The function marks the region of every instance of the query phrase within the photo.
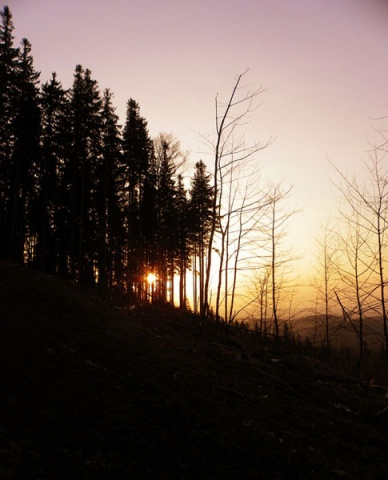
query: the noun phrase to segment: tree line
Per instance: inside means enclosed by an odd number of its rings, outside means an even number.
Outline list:
[[[284,247],[286,224],[293,213],[283,207],[291,189],[279,184],[263,184],[256,155],[272,141],[247,143],[244,128],[256,108],[255,100],[264,90],[247,91],[242,82],[246,72],[238,76],[228,100],[215,99],[215,136],[202,138],[214,161],[211,174],[202,160],[196,163],[191,178],[183,178],[181,171],[185,160],[179,141],[171,134],[161,133],[155,138],[150,137],[147,121],[141,114],[139,105],[132,97],[127,101],[124,125],[120,126],[113,102],[113,93],[108,89],[101,92],[90,70],[80,65],[76,65],[72,86],[65,90],[55,73],[43,85],[34,66],[30,43],[24,38],[19,46],[14,46],[14,27],[9,7],[1,10],[0,43],[0,259],[20,263],[47,273],[71,279],[82,284],[116,292],[129,304],[144,300],[167,302],[186,308],[190,297],[192,309],[203,317],[213,316],[218,320],[232,323],[239,317],[259,311],[256,322],[260,331],[279,335],[282,305],[289,289],[289,263],[296,258]]]
[[[127,102],[124,126],[120,126],[113,102],[113,94],[108,88],[101,92],[89,69],[77,64],[71,88],[65,89],[55,74],[44,84],[34,66],[30,42],[25,38],[15,47],[12,14],[7,6],[0,13],[0,259],[21,264],[107,291],[116,291],[126,302],[147,301],[170,302],[186,309],[190,295],[194,312],[231,323],[244,311],[259,332],[279,335],[281,324],[288,321],[291,326],[294,313],[291,262],[296,259],[285,242],[288,222],[295,212],[283,207],[291,190],[280,183],[262,185],[256,155],[271,142],[248,144],[239,132],[255,109],[254,101],[263,89],[245,92],[241,84],[244,73],[238,76],[227,103],[215,100],[215,138],[202,137],[214,160],[211,174],[202,160],[197,162],[189,182],[184,180],[180,168],[186,159],[179,142],[172,134],[161,133],[155,138],[150,137],[147,121],[141,114],[139,104],[131,97]],[[366,352],[367,318],[377,316],[382,327],[383,349],[388,353],[388,332],[386,254],[388,223],[388,172],[385,166],[388,140],[382,131],[382,140],[373,149],[367,166],[368,178],[364,185],[336,170],[340,179],[339,189],[344,201],[334,228],[326,228],[320,239],[319,272],[315,312],[322,312],[325,350],[330,351],[334,311],[339,312],[358,340],[360,365]],[[188,271],[192,273],[192,292],[188,292]],[[245,300],[237,305],[237,296]]]
[[[186,306],[187,290],[184,273],[194,262],[202,262],[208,242],[213,194],[210,176],[203,161],[197,162],[188,189],[177,170],[184,157],[178,140],[170,134],[161,133],[154,139],[150,138],[146,119],[141,115],[139,104],[132,98],[127,101],[125,124],[121,127],[113,105],[113,93],[108,89],[101,92],[90,70],[76,65],[72,87],[66,91],[54,72],[47,83],[40,84],[40,74],[35,69],[29,41],[23,38],[19,47],[14,46],[14,26],[10,9],[5,6],[1,12],[0,45],[0,259],[27,265],[48,273],[72,279],[80,283],[123,292],[130,302],[148,299],[149,294],[156,300],[174,302],[174,277],[179,277],[179,305]],[[147,279],[149,273],[154,275],[151,286]]]
[[[324,226],[318,242],[320,260],[317,287],[317,300],[323,304],[324,330],[324,343],[326,350],[330,350],[334,333],[344,329],[352,331],[357,341],[358,351],[358,365],[362,365],[371,347],[368,337],[372,335],[382,340],[382,353],[388,355],[388,317],[386,301],[387,276],[386,274],[387,258],[388,204],[388,170],[386,166],[386,158],[388,141],[384,132],[380,130],[377,144],[373,145],[365,164],[365,173],[363,182],[342,172],[332,163],[339,178],[338,187],[342,199],[338,218]]]

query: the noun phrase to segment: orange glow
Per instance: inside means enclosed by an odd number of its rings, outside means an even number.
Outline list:
[[[149,273],[147,277],[147,280],[148,284],[152,284],[155,283],[156,279],[156,275],[152,273]]]

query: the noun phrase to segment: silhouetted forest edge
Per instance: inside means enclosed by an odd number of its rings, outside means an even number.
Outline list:
[[[165,306],[145,305],[126,312],[118,311],[94,294],[95,290],[7,263],[0,263],[0,354],[1,358],[0,475],[5,479],[132,478],[236,479],[279,478],[385,478],[388,466],[386,453],[388,444],[387,388],[373,381],[366,383],[349,374],[340,362],[297,349],[291,342],[266,340],[240,329],[229,329],[211,322],[200,325],[199,317]]]
[[[151,299],[187,305],[188,288],[185,280],[187,270],[198,262],[202,264],[208,239],[213,197],[210,176],[203,161],[197,161],[189,179],[185,182],[180,168],[188,158],[173,134],[161,132],[155,139],[150,137],[146,120],[140,113],[140,106],[133,98],[127,100],[125,122],[121,126],[113,104],[113,93],[108,89],[101,91],[90,70],[80,65],[76,65],[72,87],[65,90],[55,73],[46,83],[41,83],[40,72],[35,70],[31,43],[24,37],[19,47],[14,44],[14,25],[11,11],[6,5],[0,12],[0,144],[0,259],[30,266],[40,271],[71,279],[83,285],[93,285],[121,292],[129,303]],[[175,277],[180,277],[179,288],[174,288]]]
[[[338,339],[347,339],[344,346],[357,348],[359,373],[373,372],[383,353],[388,359],[388,312],[386,306],[386,210],[388,177],[385,143],[374,147],[374,153],[367,165],[368,179],[363,187],[336,168],[344,205],[337,228],[326,226],[318,239],[317,271],[314,279],[299,279],[293,263],[297,258],[286,242],[289,221],[297,211],[287,206],[292,188],[269,180],[262,183],[259,155],[272,141],[245,141],[242,127],[256,109],[256,99],[265,89],[244,88],[244,73],[238,75],[226,100],[215,97],[215,132],[201,136],[210,166],[200,159],[187,168],[188,155],[173,134],[162,132],[152,139],[138,101],[129,97],[121,125],[110,89],[101,90],[90,69],[80,64],[75,66],[72,86],[65,88],[55,73],[45,82],[35,68],[32,46],[26,37],[16,46],[12,13],[6,5],[0,12],[0,229],[0,259],[28,266],[38,271],[96,288],[96,295],[109,295],[129,308],[146,302],[176,305],[199,314],[211,324],[213,318],[230,326],[243,319],[267,338],[274,334],[299,344],[308,336],[314,348],[322,344],[327,351],[338,349]],[[296,329],[296,324],[308,312],[312,320],[308,335]],[[312,298],[306,298],[306,286]]]

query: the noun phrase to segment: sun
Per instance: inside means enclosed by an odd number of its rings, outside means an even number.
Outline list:
[[[151,284],[155,283],[156,279],[156,275],[152,273],[149,273],[147,277],[147,281],[150,285]]]

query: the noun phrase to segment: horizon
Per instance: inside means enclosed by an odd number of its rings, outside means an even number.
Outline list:
[[[15,47],[24,36],[31,41],[35,68],[41,72],[41,84],[47,81],[54,70],[65,88],[71,88],[75,64],[90,70],[100,89],[111,88],[121,125],[125,122],[124,110],[130,97],[139,102],[141,115],[146,119],[151,137],[155,138],[161,132],[170,132],[190,154],[186,178],[190,178],[195,163],[203,159],[211,172],[212,152],[200,153],[202,140],[214,138],[215,98],[221,103],[228,99],[237,75],[247,71],[242,86],[247,92],[260,91],[255,108],[249,115],[241,131],[241,138],[248,145],[258,141],[269,146],[256,152],[254,170],[245,170],[243,175],[257,174],[259,164],[264,186],[284,181],[285,190],[292,186],[286,209],[299,212],[288,219],[289,238],[285,250],[293,250],[295,284],[305,289],[309,286],[317,256],[315,238],[321,234],[321,226],[339,214],[341,174],[355,176],[362,184],[368,152],[384,127],[388,79],[388,68],[377,62],[383,51],[384,18],[388,18],[388,7],[380,1],[369,2],[367,7],[361,2],[344,2],[340,7],[302,0],[292,4],[284,4],[245,2],[246,10],[238,10],[234,1],[228,3],[220,13],[224,22],[215,31],[211,28],[218,12],[214,4],[182,5],[170,0],[167,8],[160,11],[157,3],[150,1],[141,5],[117,0],[110,3],[111,9],[101,9],[107,2],[84,2],[76,8],[77,16],[71,16],[76,2],[59,5],[43,0],[32,0],[26,7],[16,0],[8,2],[15,27]],[[118,25],[110,30],[111,38],[102,44],[100,25]],[[191,16],[202,21],[202,34],[197,38],[195,25],[184,23]],[[206,49],[211,44],[221,56],[220,69],[214,68],[214,56]],[[125,45],[131,45],[131,57],[123,64]],[[229,27],[235,25],[238,39],[228,37]],[[133,18],[132,30],[126,28],[125,18]],[[162,29],[166,26],[178,26],[178,30]],[[211,43],[217,36],[225,42]],[[160,24],[158,14],[167,22]],[[262,22],[265,16],[272,21]]]

